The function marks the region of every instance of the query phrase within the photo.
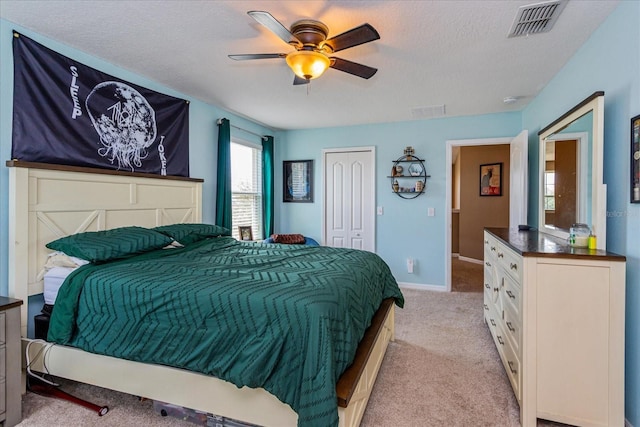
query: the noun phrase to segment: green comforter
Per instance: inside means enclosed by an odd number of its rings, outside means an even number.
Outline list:
[[[51,319],[48,340],[80,348],[90,352],[143,362],[173,366],[212,375],[231,382],[237,386],[262,387],[289,405],[299,414],[299,426],[334,426],[338,424],[336,382],[353,358],[358,344],[382,300],[393,296],[402,308],[403,297],[387,265],[376,255],[369,252],[339,248],[242,243],[226,236],[194,243],[184,248],[160,250],[119,261],[81,267],[69,276],[59,291]]]

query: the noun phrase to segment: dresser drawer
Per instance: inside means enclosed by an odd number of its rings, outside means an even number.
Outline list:
[[[488,310],[485,310],[485,318],[488,326],[495,338],[498,334],[497,329],[501,322],[500,317],[493,307],[489,306]]]
[[[520,404],[521,401],[521,380],[522,376],[521,371],[521,365],[520,361],[509,342],[506,342],[501,351],[501,355],[506,372],[515,394],[516,398]]]
[[[6,323],[5,314],[3,310],[1,313],[0,311],[0,344],[4,344],[6,341],[6,336],[5,334],[6,328],[5,321]],[[0,371],[0,372],[4,372],[5,371]]]
[[[502,308],[510,307],[511,309],[518,318],[521,317],[521,286],[515,282],[512,276],[505,274],[502,278],[500,286],[502,286],[500,290],[502,302]]]
[[[4,343],[0,343],[0,414],[3,414],[6,410],[6,347]],[[5,417],[0,417],[1,420]]]
[[[522,280],[522,257],[503,244],[499,244],[496,255],[497,261],[507,274],[508,273],[514,280],[518,286],[521,286]]]
[[[522,339],[522,328],[521,317],[513,313],[510,306],[506,306],[503,312],[503,323],[506,335],[510,341],[514,351],[516,355],[520,355],[522,351],[520,351]]]

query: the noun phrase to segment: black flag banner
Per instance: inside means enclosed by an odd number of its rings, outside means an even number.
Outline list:
[[[189,176],[189,102],[134,85],[101,72],[51,50],[21,34],[14,32],[13,44],[14,62],[14,88],[12,158],[23,161],[94,167],[175,176]]]

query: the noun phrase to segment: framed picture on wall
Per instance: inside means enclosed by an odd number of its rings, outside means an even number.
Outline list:
[[[631,119],[631,171],[630,175],[631,179],[631,203],[640,203],[640,114]]]
[[[240,239],[240,240],[245,241],[252,241],[253,239],[251,226],[239,226],[238,228]]]
[[[313,203],[313,160],[299,160],[297,161],[283,161],[283,202],[292,202]]]
[[[480,165],[480,196],[502,196],[502,162],[499,163],[485,164]]]

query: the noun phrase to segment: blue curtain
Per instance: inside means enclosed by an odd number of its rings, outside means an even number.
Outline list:
[[[216,224],[231,230],[232,226],[231,168],[230,149],[231,138],[230,133],[230,123],[228,119],[222,118],[218,125],[218,150],[217,173],[216,204]]]
[[[274,138],[271,136],[267,136],[263,138],[262,145],[262,155],[263,191],[263,228],[266,238],[270,237],[273,233],[274,225]]]

